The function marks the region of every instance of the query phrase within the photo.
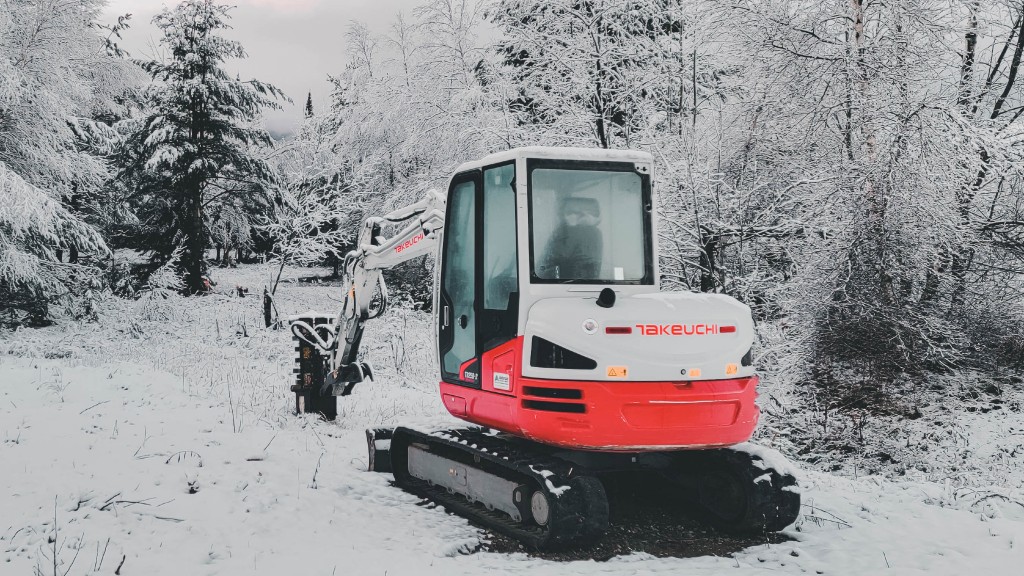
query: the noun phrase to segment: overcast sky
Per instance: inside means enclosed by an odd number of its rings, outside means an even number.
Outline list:
[[[227,3],[237,6],[232,12],[230,37],[241,42],[249,55],[249,59],[229,62],[229,69],[244,78],[256,78],[277,85],[295,101],[292,105],[286,103],[284,111],[268,113],[268,128],[277,133],[287,131],[299,121],[307,92],[312,92],[317,108],[326,104],[329,91],[326,75],[340,73],[344,59],[344,30],[350,20],[363,21],[373,32],[384,33],[399,10],[409,15],[420,0],[233,0]],[[155,53],[152,47],[160,39],[150,20],[164,7],[176,4],[175,0],[110,0],[105,14],[112,23],[119,14],[133,14],[131,27],[124,35],[122,45],[136,58],[152,58]]]

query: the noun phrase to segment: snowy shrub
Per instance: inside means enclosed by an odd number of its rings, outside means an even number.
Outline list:
[[[163,298],[167,298],[169,294],[183,292],[185,288],[184,275],[181,270],[180,261],[184,249],[180,246],[175,248],[168,259],[150,275],[142,291],[144,295],[151,297],[155,296]]]
[[[106,284],[111,292],[117,296],[129,298],[134,297],[137,291],[136,278],[132,271],[132,266],[128,260],[115,254],[107,263],[104,270]]]

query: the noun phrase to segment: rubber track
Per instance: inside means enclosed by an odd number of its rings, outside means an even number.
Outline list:
[[[502,533],[534,549],[551,550],[584,544],[602,535],[608,525],[608,504],[602,485],[594,477],[572,474],[581,470],[572,464],[544,452],[485,433],[480,429],[468,428],[425,433],[405,428],[396,428],[392,437],[391,454],[396,483],[404,489],[433,501],[453,512],[489,529]],[[451,494],[445,489],[412,477],[407,472],[407,446],[413,442],[425,444],[433,452],[471,467],[475,467],[542,491],[547,495],[551,510],[551,519],[544,528],[533,523],[526,505],[523,522],[516,522],[503,511],[487,509],[483,504],[471,502],[460,494]],[[560,496],[549,490],[549,483],[556,488],[569,486]],[[552,473],[545,477],[540,471]],[[528,500],[529,490],[524,499]]]
[[[795,489],[797,482],[793,476],[781,473],[769,466],[756,456],[726,448],[695,453],[690,465],[700,475],[700,469],[707,470],[717,469],[727,471],[733,475],[743,488],[741,510],[738,516],[730,518],[723,517],[717,512],[718,503],[713,501],[702,501],[696,489],[689,493],[695,496],[691,501],[704,521],[726,532],[738,534],[760,534],[779,531],[793,523],[799,514],[800,506],[800,495]]]

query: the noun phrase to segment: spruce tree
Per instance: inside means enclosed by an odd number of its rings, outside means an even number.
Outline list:
[[[273,169],[258,156],[259,149],[273,145],[268,131],[253,125],[262,109],[279,107],[275,99],[285,97],[275,86],[255,80],[243,81],[223,70],[226,59],[246,57],[243,46],[220,35],[228,26],[230,8],[210,0],[185,0],[172,9],[165,9],[152,20],[162,33],[160,43],[169,57],[164,61],[141,62],[153,81],[145,93],[147,108],[143,118],[136,120],[121,157],[125,165],[122,175],[133,187],[140,222],[135,239],[138,247],[166,258],[180,245],[182,249],[180,263],[189,293],[204,290],[205,252],[209,245],[210,215],[219,213],[224,206],[247,207],[267,205],[266,191],[276,179]]]
[[[310,91],[307,96],[307,99],[305,107],[305,118],[312,118],[314,115],[314,111],[311,93]]]

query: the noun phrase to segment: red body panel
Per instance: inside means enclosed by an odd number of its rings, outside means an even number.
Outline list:
[[[664,382],[542,380],[522,377],[519,373],[523,351],[523,336],[483,354],[479,389],[441,382],[440,387],[444,404],[451,414],[462,419],[543,443],[577,449],[608,451],[643,451],[728,446],[749,440],[758,422],[759,410],[755,403],[757,377],[722,380]],[[509,390],[504,390],[504,378],[499,375],[507,373]],[[497,371],[499,389],[494,387]]]

